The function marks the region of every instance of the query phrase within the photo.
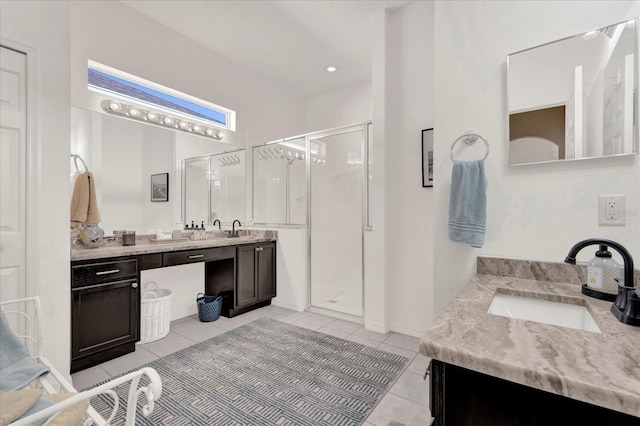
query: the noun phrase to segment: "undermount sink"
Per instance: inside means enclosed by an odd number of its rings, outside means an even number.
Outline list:
[[[488,310],[490,314],[554,325],[593,332],[602,333],[591,315],[585,306],[564,303],[500,293],[496,293],[493,298]]]

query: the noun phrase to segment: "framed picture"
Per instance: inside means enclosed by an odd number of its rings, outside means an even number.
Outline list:
[[[422,187],[433,187],[433,127],[428,129],[423,129],[421,133],[422,135]]]
[[[160,174],[155,174],[151,175],[151,202],[165,202],[169,200],[169,173],[162,173]]]

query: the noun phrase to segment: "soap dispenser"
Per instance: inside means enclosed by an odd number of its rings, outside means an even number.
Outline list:
[[[600,245],[599,250],[595,252],[595,257],[588,262],[587,273],[587,283],[583,285],[582,292],[584,294],[596,298],[609,301],[615,301],[618,291],[618,280],[622,280],[621,273],[622,269],[619,263],[614,260],[606,245]]]

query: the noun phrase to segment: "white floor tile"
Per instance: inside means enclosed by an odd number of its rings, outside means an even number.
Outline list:
[[[349,333],[341,331],[326,327],[323,327],[317,330],[317,331],[336,337],[340,338],[344,338],[349,335]]]
[[[119,375],[130,370],[136,369],[142,365],[159,358],[157,356],[141,347],[136,347],[136,350],[133,352],[106,362],[99,365],[111,376]]]
[[[363,328],[361,324],[339,319],[336,320],[328,324],[326,327],[336,330],[348,333],[352,333],[361,328]]]
[[[363,337],[369,340],[373,340],[378,342],[381,343],[389,337],[389,334],[384,334],[368,330],[367,330],[363,327],[358,329],[352,334],[362,337]]]
[[[396,395],[428,407],[429,405],[429,384],[428,380],[425,380],[418,374],[405,371],[398,379],[389,392]]]
[[[383,343],[390,345],[417,352],[419,351],[419,339],[416,337],[401,334],[393,332],[387,339],[385,339]]]
[[[407,358],[412,362],[413,358],[417,355],[417,353],[412,351],[383,343],[376,347],[381,350],[399,355],[403,356]]]
[[[382,400],[366,420],[368,422],[376,426],[387,426],[391,425],[398,426],[424,426],[430,424],[431,416],[428,408],[422,405],[390,393],[387,393]]]
[[[195,344],[196,342],[188,338],[174,332],[170,332],[168,335],[161,339],[148,343],[143,344],[139,346],[151,352],[157,356],[162,357]]]
[[[344,339],[350,341],[358,343],[375,348],[380,344],[380,343],[374,340],[372,340],[353,334],[350,335],[346,336],[345,335]]]
[[[71,375],[72,384],[76,390],[81,391],[88,388],[93,386],[98,383],[102,382],[111,378],[111,377],[102,367],[98,366],[94,366]]]
[[[425,373],[431,360],[431,359],[420,354],[418,354],[414,359],[407,367],[407,371],[424,376]]]
[[[209,339],[225,332],[225,329],[218,326],[218,322],[223,318],[221,316],[217,321],[211,322],[201,322],[197,320],[192,320],[183,322],[171,328],[171,332],[178,334],[195,342],[200,342]]]

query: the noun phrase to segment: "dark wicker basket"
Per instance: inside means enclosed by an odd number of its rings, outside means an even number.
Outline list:
[[[222,308],[222,304],[223,298],[220,296],[212,296],[199,293],[196,299],[198,311],[199,320],[202,322],[210,322],[215,321],[219,318]]]

